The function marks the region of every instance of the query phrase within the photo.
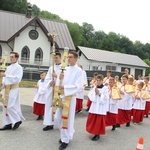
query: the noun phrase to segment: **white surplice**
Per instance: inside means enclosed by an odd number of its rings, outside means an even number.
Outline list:
[[[7,113],[6,110],[6,109],[3,105],[3,123],[4,125],[11,124],[15,124],[15,123],[20,121],[25,118],[22,115],[20,104],[20,97],[19,88],[14,88],[16,89],[11,89],[9,95],[8,103],[7,108]],[[22,67],[18,64],[18,62],[15,63],[8,66],[5,72],[6,76],[4,77],[3,78],[3,86],[7,85],[18,84],[19,84],[21,80],[23,75],[23,71]],[[9,116],[6,116],[6,112],[8,115]]]
[[[88,87],[87,76],[87,75],[85,71],[83,70],[82,69],[83,82],[83,87],[79,90],[80,91],[76,93],[76,98],[80,99],[84,99],[84,89],[87,85]]]
[[[109,108],[108,112],[115,114],[118,114],[118,100],[115,100],[111,98],[109,100]]]
[[[132,108],[133,98],[132,93],[126,93],[125,90],[125,86],[122,86],[120,90],[125,94],[122,94],[122,100],[118,101],[118,109],[127,110],[131,110]]]
[[[60,137],[62,142],[69,143],[69,142],[73,137],[74,131],[75,133],[74,126],[75,109],[76,103],[76,98],[75,94],[83,87],[83,81],[82,72],[81,68],[80,68],[76,65],[72,66],[67,67],[65,73],[64,71],[64,76],[63,83],[62,83],[64,86],[64,95],[61,96],[63,102],[65,101],[65,97],[68,96],[73,95],[71,99],[70,110],[69,109],[68,125],[68,129],[62,129],[62,109],[60,108],[59,107],[56,111],[55,117],[55,121],[57,125],[60,130]]]
[[[89,98],[92,102],[90,109],[89,108],[89,113],[95,114],[106,115],[106,114],[108,110],[108,106],[109,96],[108,89],[105,85],[103,88],[98,88],[99,92],[100,90],[100,95],[98,95],[95,93],[95,89],[96,87],[93,88],[88,96],[89,96]]]
[[[45,98],[46,96],[45,109],[44,116],[43,125],[47,126],[52,125],[54,125],[54,121],[52,119],[52,106],[51,108],[52,102],[52,94],[53,88],[54,87],[50,86],[50,82],[51,82],[53,78],[52,75],[53,71],[53,67],[50,67],[46,76],[44,83],[43,90],[42,88],[41,93],[45,93],[46,91]],[[60,68],[61,70],[61,65],[54,65],[54,70],[57,75],[57,76],[59,75],[61,71]],[[55,86],[57,86],[59,78],[58,80],[58,77],[56,78],[54,78],[55,84],[56,82]]]
[[[145,89],[150,96],[150,87],[148,86],[146,86]],[[146,100],[146,101],[150,102],[150,98]]]
[[[141,110],[145,110],[146,102],[146,100],[142,99],[142,93],[140,92],[138,92],[137,96],[141,99],[135,99],[135,101],[133,105],[133,109]]]
[[[46,102],[46,96],[47,90],[45,90],[45,94],[42,90],[44,88],[44,84],[46,83],[40,81],[42,80],[40,79],[37,84],[38,88],[37,90],[36,88],[36,91],[33,101],[40,104],[45,104]],[[42,91],[42,92],[41,93],[41,91]]]

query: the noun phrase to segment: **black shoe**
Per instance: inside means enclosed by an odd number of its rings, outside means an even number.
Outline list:
[[[148,118],[148,115],[146,115],[146,118]]]
[[[39,115],[37,119],[35,120],[43,120],[43,116]]]
[[[82,113],[82,110],[79,110],[78,113]]]
[[[58,142],[60,143],[58,144],[62,144],[62,142],[60,138]]]
[[[126,125],[126,127],[130,127],[130,123],[129,121]]]
[[[90,108],[87,108],[84,110],[89,111]]]
[[[117,128],[115,127],[117,126],[113,125],[111,130],[113,131]]]
[[[82,111],[83,110],[80,110],[76,111],[76,113],[81,113]]]
[[[47,126],[43,128],[43,131],[52,130],[53,130],[53,125],[49,125],[51,126]]]
[[[91,140],[93,141],[97,141],[100,137],[99,135],[95,135]]]
[[[60,148],[59,146],[59,150],[64,150],[68,145],[68,143],[63,143],[65,142],[61,143]]]
[[[77,114],[79,112],[77,111],[74,113]]]
[[[117,128],[121,127],[120,124],[116,124],[115,128],[116,127]]]
[[[5,125],[2,129],[1,127],[0,130],[3,130],[1,131],[6,130],[11,130],[12,129],[12,125],[10,123],[9,125]]]
[[[13,130],[15,130],[19,127],[22,122],[23,121],[20,121],[14,124],[16,125],[13,126]]]

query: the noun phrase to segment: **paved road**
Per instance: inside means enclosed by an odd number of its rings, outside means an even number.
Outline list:
[[[36,117],[32,113],[32,106],[33,102],[34,90],[33,88],[21,88],[21,100],[22,110],[23,114],[26,119],[20,127],[15,131],[1,131],[0,134],[0,150],[58,150],[59,144],[58,145],[59,135],[59,131],[55,126],[55,129],[51,131],[42,131],[43,125],[42,126],[42,121],[36,121]],[[139,139],[142,135],[144,138],[144,150],[150,150],[150,118],[146,118],[143,123],[139,125],[135,125],[131,124],[131,127],[127,128],[128,127],[123,126],[115,131],[113,132],[112,132],[110,127],[107,128],[106,135],[101,136],[100,140],[95,142],[90,140],[92,136],[88,133],[86,132],[85,127],[87,115],[87,112],[83,110],[83,112],[79,114],[76,115],[75,122],[75,127],[76,133],[75,131],[73,142],[72,140],[67,148],[67,150],[98,150],[135,150]],[[1,109],[2,107],[0,105],[0,122],[2,122],[1,115]],[[84,107],[86,107],[85,102],[86,104],[86,99],[84,102]],[[85,91],[85,94],[87,94],[87,91]]]

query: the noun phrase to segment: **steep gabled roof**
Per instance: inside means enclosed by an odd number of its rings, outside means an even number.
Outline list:
[[[0,10],[0,41],[3,42],[7,42],[11,41],[14,37],[19,35],[19,33],[25,29],[27,27],[33,23],[31,22],[37,21],[37,22],[42,29],[43,31],[46,35],[47,37],[47,33],[52,33],[54,29],[55,31],[58,35],[58,36],[56,39],[57,46],[61,49],[64,49],[64,47],[69,47],[69,49],[74,50],[75,50],[75,47],[72,40],[70,33],[66,24],[62,22],[59,22],[46,19],[42,19],[37,17],[27,18],[26,17],[24,14],[20,14],[6,11]],[[52,40],[51,36],[50,38],[50,42]]]
[[[88,60],[103,62],[112,63],[128,65],[133,66],[148,68],[149,66],[142,60],[137,56],[135,55],[124,54],[122,53],[113,52],[102,50],[91,48],[84,47],[80,46],[78,46],[79,49],[84,55]]]
[[[0,41],[4,41],[5,42],[7,41],[16,33],[28,23],[34,18],[26,18],[26,16],[21,14],[14,13],[1,10],[0,11]]]

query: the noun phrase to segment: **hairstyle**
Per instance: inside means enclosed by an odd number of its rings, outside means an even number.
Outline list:
[[[110,81],[115,82],[115,80],[112,76],[109,80]]]
[[[108,70],[107,69],[107,73],[112,73],[112,71]]]
[[[133,82],[134,81],[133,77],[129,77],[128,80]]]
[[[116,77],[119,78],[118,74],[117,76],[116,74],[115,79]]]
[[[124,70],[129,72],[129,69],[125,68],[127,69]]]
[[[103,75],[102,74],[98,74],[97,77],[97,79],[102,80],[103,80]]]
[[[73,51],[69,51],[69,54],[74,54],[72,55],[76,58],[78,58],[78,56],[77,52]]]
[[[97,76],[99,74],[96,72],[92,75]]]
[[[57,51],[56,53],[55,51],[55,56],[57,56],[61,57],[61,53]]]
[[[139,82],[138,85],[141,85],[142,89],[144,85],[144,83],[143,82]]]
[[[124,78],[128,79],[128,76],[126,75],[124,75],[120,78]]]
[[[40,75],[44,73],[47,74],[47,72],[46,71],[42,71],[41,70]]]
[[[18,53],[13,51],[14,52],[10,52],[10,54],[14,54],[15,56],[15,58],[19,58],[19,54]]]
[[[147,79],[145,80],[149,81],[149,76],[145,76],[144,79]]]

